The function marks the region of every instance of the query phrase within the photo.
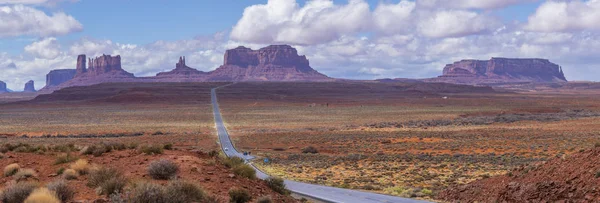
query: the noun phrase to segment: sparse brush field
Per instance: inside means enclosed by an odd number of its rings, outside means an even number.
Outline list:
[[[562,157],[591,147],[600,141],[600,106],[598,94],[563,94],[559,92],[495,93],[488,89],[440,84],[385,84],[369,82],[342,82],[338,83],[238,83],[217,90],[224,119],[234,142],[240,150],[249,151],[261,158],[269,157],[271,163],[256,163],[268,173],[295,180],[431,200],[450,185],[467,183],[539,163],[554,157]],[[110,199],[114,201],[143,200],[149,194],[166,194],[153,199],[168,198],[167,192],[180,187],[192,192],[201,188],[207,201],[226,202],[231,198],[243,200],[249,197],[254,201],[272,198],[273,202],[292,202],[277,180],[268,182],[254,179],[254,174],[235,160],[216,159],[218,147],[210,101],[210,89],[225,83],[178,83],[174,84],[106,84],[88,87],[67,88],[51,95],[40,97],[32,102],[0,105],[0,167],[5,167],[0,188],[4,191],[38,190],[42,187],[59,188],[65,182],[76,189],[73,200]],[[90,183],[90,177],[103,177],[108,174],[115,178],[91,178],[105,181]],[[185,196],[181,201],[190,201],[201,196]],[[153,163],[159,167],[150,174],[148,168]],[[173,182],[173,176],[190,182]],[[33,183],[16,185],[16,179]],[[115,196],[106,195],[112,191],[121,191]],[[459,92],[478,92],[464,95]]]
[[[4,173],[0,180],[0,202],[23,202],[27,198],[38,199],[60,200],[64,202],[77,201],[91,202],[98,199],[114,202],[187,202],[225,202],[239,197],[228,194],[233,189],[243,191],[251,201],[268,198],[275,202],[298,202],[291,197],[274,191],[268,183],[245,174],[237,175],[236,169],[225,166],[229,161],[219,157],[218,147],[210,101],[210,88],[223,84],[110,84],[61,90],[55,95],[45,96],[34,101],[0,105],[0,166]],[[86,88],[98,88],[93,91]]]
[[[218,90],[223,116],[238,147],[263,157],[269,157],[272,162],[259,165],[267,172],[291,179],[348,188],[367,190],[406,197],[418,197],[432,200],[438,192],[454,184],[462,184],[505,173],[517,167],[542,162],[550,158],[564,156],[591,147],[600,140],[600,95],[575,95],[523,93],[410,95],[402,97],[402,92],[391,93],[378,93],[376,88],[349,94],[336,94],[335,87],[345,92],[344,87],[328,85],[294,85],[296,89],[263,84],[251,89],[243,84],[237,84]],[[311,145],[318,153],[308,153],[304,149]]]

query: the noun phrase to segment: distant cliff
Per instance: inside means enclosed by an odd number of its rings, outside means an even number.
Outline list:
[[[267,47],[256,50],[244,47],[240,47],[226,51],[224,58],[224,64],[209,74],[208,81],[326,81],[332,79],[311,68],[306,57],[298,55],[297,50],[289,45],[272,45]]]
[[[553,82],[568,82],[562,69],[559,65],[553,63],[546,59],[521,59],[499,58],[493,58],[490,60],[464,60],[446,65],[443,71],[443,75],[437,78],[429,79],[428,81],[474,84],[485,83],[503,83],[526,82],[536,82],[540,83]]]

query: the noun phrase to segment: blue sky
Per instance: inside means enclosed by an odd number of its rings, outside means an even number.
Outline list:
[[[494,56],[547,58],[564,66],[568,78],[575,80],[596,80],[598,59],[600,43],[600,4],[598,0],[549,1],[543,0],[403,0],[226,0],[212,1],[184,0],[177,1],[155,0],[105,0],[101,1],[83,0],[0,0],[0,49],[0,68],[5,70],[0,75],[0,80],[6,81],[14,90],[30,79],[36,80],[38,87],[43,86],[45,73],[54,68],[73,68],[75,55],[82,53],[90,55],[119,54],[123,56],[123,67],[139,76],[153,75],[157,72],[171,69],[179,55],[186,55],[193,68],[207,71],[215,69],[222,61],[222,55],[226,49],[241,45],[257,48],[271,44],[291,44],[308,57],[314,69],[334,77],[369,79],[388,77],[423,78],[439,75],[444,65],[464,58],[487,59]]]

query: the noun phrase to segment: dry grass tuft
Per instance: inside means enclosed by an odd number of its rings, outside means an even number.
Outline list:
[[[46,188],[38,188],[40,189],[35,189],[30,195],[24,202],[25,203],[61,203],[61,202],[57,197],[55,193],[51,191]]]
[[[76,171],[80,175],[84,175],[88,173],[89,173],[90,167],[90,166],[87,160],[83,159],[79,159],[74,163],[70,165],[70,168]]]
[[[20,166],[16,163],[14,163],[9,165],[4,168],[4,176],[7,177],[12,176],[16,173],[17,173],[20,168]]]

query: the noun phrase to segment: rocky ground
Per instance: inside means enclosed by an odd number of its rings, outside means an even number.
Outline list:
[[[589,150],[583,150],[572,155],[559,157],[538,165],[522,166],[512,171],[505,175],[497,176],[473,182],[466,185],[455,186],[439,194],[439,198],[449,202],[596,202],[600,201],[600,164],[600,144],[594,148]]]
[[[210,156],[206,153],[198,151],[176,150],[164,150],[164,154],[147,155],[137,150],[124,150],[120,151],[114,150],[100,156],[82,155],[76,152],[71,153],[74,158],[86,160],[92,165],[114,168],[124,173],[130,184],[146,181],[152,181],[166,186],[168,181],[155,181],[148,174],[148,167],[151,162],[163,159],[169,160],[179,165],[179,172],[176,178],[197,183],[204,189],[207,194],[212,196],[220,202],[229,202],[228,190],[235,187],[243,188],[249,191],[254,200],[268,195],[276,202],[296,202],[293,198],[279,194],[270,189],[263,180],[253,180],[235,175],[233,171],[222,164],[220,158]],[[74,161],[57,164],[56,160],[62,153],[48,151],[43,153],[39,152],[34,153],[14,152],[8,151],[0,161],[0,166],[4,167],[17,162],[23,168],[33,169],[37,174],[28,181],[37,181],[42,185],[65,178],[57,173],[62,168],[67,170]],[[107,197],[98,195],[95,188],[85,186],[88,182],[88,176],[83,175],[73,180],[68,180],[68,184],[75,192],[74,202],[92,201],[102,199],[106,200]],[[14,183],[14,177],[1,177],[0,181],[2,189]]]

